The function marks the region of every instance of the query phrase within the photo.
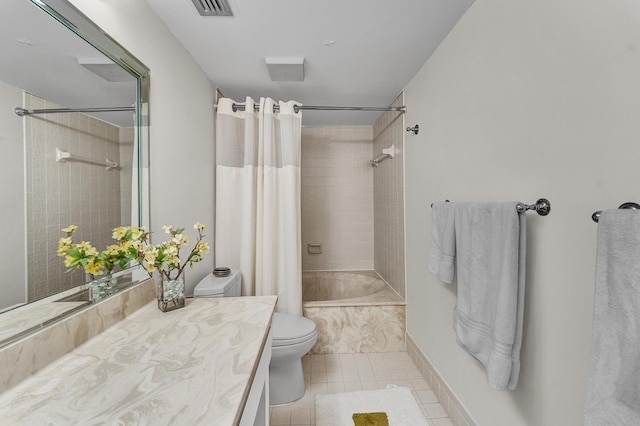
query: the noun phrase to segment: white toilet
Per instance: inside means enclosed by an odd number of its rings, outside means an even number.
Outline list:
[[[274,313],[272,320],[273,341],[272,346],[272,356],[269,371],[269,393],[270,405],[276,405],[291,402],[303,396],[305,391],[305,385],[301,359],[303,355],[310,351],[317,339],[318,333],[315,323],[310,319],[296,315],[281,313]],[[241,286],[240,271],[231,269],[231,275],[224,277],[217,277],[212,274],[208,275],[199,282],[194,289],[194,297],[231,297],[240,296]]]
[[[273,338],[272,349],[272,358],[270,363],[269,372],[270,405],[284,404],[301,398],[305,391],[305,385],[301,359],[314,345],[318,336],[316,325],[312,320],[301,316],[283,313],[274,313],[272,321]]]

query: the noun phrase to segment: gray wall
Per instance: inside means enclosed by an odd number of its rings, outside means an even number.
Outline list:
[[[597,225],[589,217],[596,210],[614,208],[626,201],[640,201],[637,167],[640,149],[640,4],[631,0],[604,2],[592,0],[539,1],[511,1],[477,0],[406,88],[407,123],[421,125],[418,136],[407,136],[406,169],[408,332],[480,425],[581,425],[591,341],[594,275]],[[431,216],[429,205],[435,201],[521,200],[530,204],[543,195],[552,202],[552,213],[545,218],[528,212],[528,249],[526,303],[521,380],[516,392],[489,390],[483,368],[457,345],[452,328],[452,312],[456,301],[455,287],[444,285],[427,271]]]
[[[22,120],[12,112],[14,107],[22,105],[23,99],[21,90],[0,81],[0,103],[3,112],[0,116],[0,141],[3,151],[3,164],[0,168],[0,195],[2,207],[0,209],[0,222],[3,226],[3,239],[5,243],[0,245],[0,254],[1,264],[12,266],[4,268],[0,282],[0,287],[2,294],[0,298],[0,309],[26,301],[26,280],[25,247],[26,242],[25,227],[25,197],[23,127]]]

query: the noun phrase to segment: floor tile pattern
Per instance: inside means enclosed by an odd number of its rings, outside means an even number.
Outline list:
[[[305,395],[297,401],[271,408],[271,425],[315,425],[315,395],[365,390],[384,389],[388,384],[410,387],[430,426],[454,426],[432,390],[406,352],[386,352],[384,353],[322,354],[307,354],[302,358],[306,387]]]

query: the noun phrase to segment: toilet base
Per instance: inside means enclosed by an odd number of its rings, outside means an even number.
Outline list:
[[[304,377],[301,359],[299,357],[297,360],[278,366],[269,366],[269,393],[270,405],[274,405],[283,404],[295,401],[303,396],[305,392],[305,386]]]

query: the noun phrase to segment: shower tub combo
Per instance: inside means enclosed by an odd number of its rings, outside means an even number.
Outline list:
[[[405,319],[406,303],[375,271],[315,271],[303,273],[303,315],[316,323],[318,331],[318,340],[311,352],[316,354],[339,353],[405,351]]]

